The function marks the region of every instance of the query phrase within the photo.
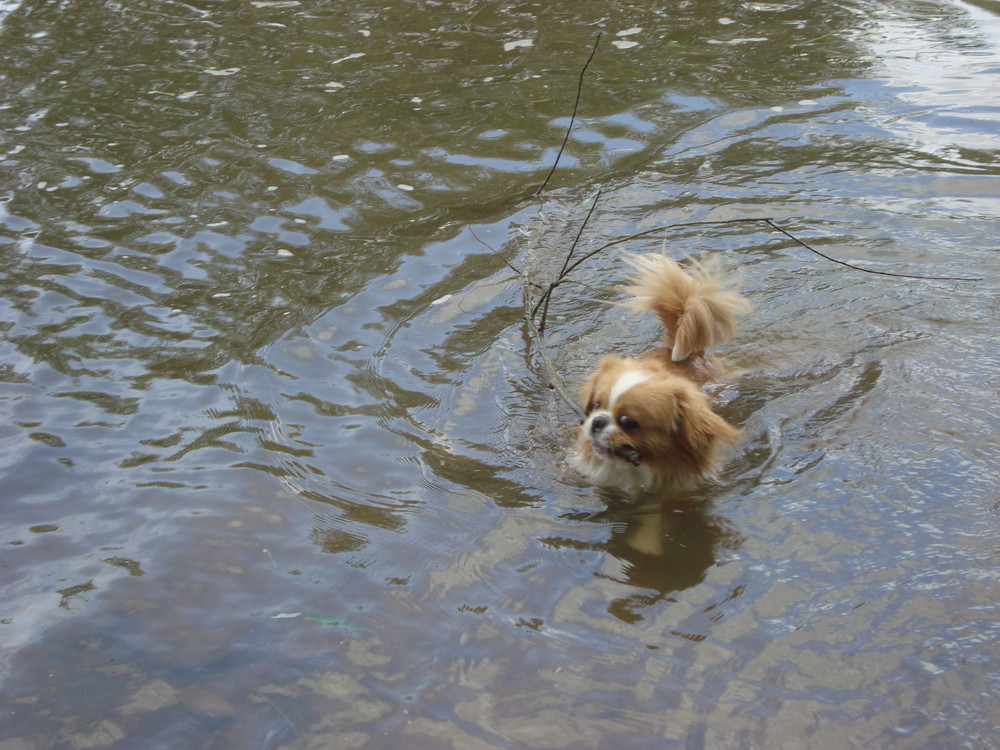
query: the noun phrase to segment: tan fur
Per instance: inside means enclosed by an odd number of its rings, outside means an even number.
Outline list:
[[[687,273],[674,261],[666,256],[653,254],[628,258],[634,273],[625,289],[632,297],[622,305],[634,312],[654,311],[664,327],[664,345],[671,350],[672,361],[680,362],[692,355],[730,340],[736,332],[736,317],[749,311],[749,303],[741,296],[735,279],[724,275],[719,262],[715,258],[705,262],[689,261],[690,269]]]
[[[636,491],[668,487],[685,487],[715,472],[723,448],[736,440],[740,431],[717,415],[700,386],[718,375],[718,369],[704,350],[734,336],[737,315],[749,308],[731,281],[723,278],[717,265],[694,263],[689,274],[665,256],[639,256],[630,260],[635,272],[628,287],[634,298],[624,305],[636,311],[654,311],[664,325],[664,346],[636,358],[606,356],[580,387],[580,398],[587,416],[577,441],[573,464],[596,483]]]

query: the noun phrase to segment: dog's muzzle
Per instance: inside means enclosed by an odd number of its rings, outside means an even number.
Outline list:
[[[590,420],[589,431],[590,435],[595,444],[601,448],[606,453],[622,459],[634,466],[639,466],[642,460],[640,455],[631,444],[626,444],[613,449],[609,448],[600,438],[605,429],[612,423],[611,416],[606,414],[597,414]]]

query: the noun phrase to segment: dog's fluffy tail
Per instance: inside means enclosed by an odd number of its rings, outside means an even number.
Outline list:
[[[750,310],[749,302],[739,293],[738,280],[725,275],[717,256],[705,261],[690,260],[686,271],[664,254],[633,255],[629,260],[634,272],[624,290],[632,296],[622,305],[634,312],[654,311],[665,328],[664,343],[671,352],[672,361],[681,362],[691,355],[731,339],[736,332],[736,317]]]

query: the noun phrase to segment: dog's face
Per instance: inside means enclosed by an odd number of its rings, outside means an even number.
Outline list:
[[[722,445],[735,439],[739,432],[711,410],[708,398],[695,384],[653,359],[638,360],[606,356],[581,387],[580,394],[586,417],[581,427],[573,463],[583,474],[596,483],[632,491],[655,488],[663,485],[684,486],[713,471]]]

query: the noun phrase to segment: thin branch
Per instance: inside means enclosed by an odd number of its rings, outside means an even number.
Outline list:
[[[592,49],[589,57],[580,72],[575,101],[570,122],[561,145],[551,168],[541,186],[536,190],[535,195],[542,193],[547,186],[557,167],[569,139],[575,121],[581,98],[582,90],[585,74],[596,53],[602,34],[598,32]]]
[[[566,269],[566,276],[588,259],[613,246],[659,232],[664,231],[674,226],[683,226],[681,225],[666,225],[641,232],[611,241],[599,247],[583,256]]]
[[[742,218],[736,219],[694,222],[668,225],[662,228],[667,229],[688,226],[728,224],[757,222],[765,224],[807,250],[829,261],[851,269],[867,273],[891,277],[924,280],[949,281],[982,281],[983,278],[943,276],[931,276],[897,273],[864,268],[831,256],[818,250],[797,237],[779,225],[771,218]]]
[[[557,276],[556,281],[550,284],[547,290],[543,293],[530,315],[533,322],[541,306],[542,314],[538,327],[539,334],[544,333],[552,290],[565,280],[568,272],[567,267],[575,251],[583,232],[591,219],[601,196],[601,191],[598,191],[565,258],[562,268]]]
[[[526,315],[525,320],[532,336],[535,340],[539,354],[542,359],[544,368],[548,376],[548,384],[570,408],[582,419],[586,415],[578,402],[565,389],[556,375],[557,370],[548,353],[544,335]]]
[[[772,219],[763,219],[762,221],[772,228],[795,242],[806,249],[827,260],[855,270],[891,277],[926,280],[953,281],[982,281],[982,278],[940,276],[940,277],[895,273],[864,268],[830,256],[812,247],[779,226]]]
[[[534,324],[533,322],[537,316],[540,309],[544,306],[547,315],[548,301],[551,297],[552,291],[562,282],[560,281],[550,283],[545,292],[543,292],[534,306],[529,316],[529,320]],[[544,333],[544,327],[542,327],[541,332]]]
[[[547,313],[552,292],[565,281],[574,270],[590,258],[613,246],[677,228],[696,226],[758,222],[765,224],[811,252],[827,260],[857,271],[891,277],[924,280],[973,282],[983,280],[977,277],[930,276],[889,272],[865,268],[833,257],[814,248],[783,228],[770,218],[742,218],[738,219],[685,222],[659,226],[610,241],[587,253],[571,264],[565,263],[556,280],[550,284],[532,310],[531,319],[534,320],[540,309],[544,307],[541,328],[544,332],[544,317]],[[576,246],[575,241],[568,260]],[[593,205],[587,219],[593,213]]]
[[[588,212],[573,244],[555,281],[550,282],[529,313],[525,314],[525,320],[538,346],[550,384],[565,402],[578,413],[582,413],[578,404],[565,391],[559,383],[554,366],[547,353],[544,336],[545,326],[553,292],[561,285],[568,282],[579,283],[568,277],[574,270],[591,257],[613,246],[677,228],[697,226],[756,222],[765,224],[802,247],[831,262],[862,272],[898,278],[947,281],[980,281],[980,278],[941,276],[937,277],[895,273],[864,268],[828,255],[814,248],[783,228],[770,218],[750,218],[676,223],[657,227],[616,239],[606,243],[571,262],[572,257],[584,229],[594,212],[600,192]],[[537,327],[534,321],[541,315]]]
[[[561,279],[566,275],[568,266],[584,231],[592,216],[596,208],[603,191],[598,190],[590,207],[571,245],[557,278]]]
[[[511,263],[497,250],[480,238],[470,226],[469,231],[476,241],[485,247],[498,258],[523,281],[525,279],[523,272],[518,269]]]
[[[572,398],[561,384],[554,364],[548,354],[544,333],[553,292],[563,283],[573,280],[568,278],[582,263],[613,246],[681,227],[755,222],[764,224],[805,249],[826,260],[854,270],[888,277],[940,281],[981,281],[981,278],[913,275],[868,269],[831,256],[816,249],[779,225],[771,218],[752,218],[676,223],[653,228],[615,239],[574,259],[581,238],[596,209],[602,192],[598,191],[567,253],[561,268],[555,279],[548,284],[528,313],[528,286],[541,290],[544,286],[532,281],[498,252],[472,232],[473,237],[499,257],[522,281],[525,322],[536,345],[544,367],[549,385],[570,408],[582,418],[583,412],[576,399]],[[602,34],[598,33],[588,58],[580,71],[575,100],[569,124],[552,166],[534,195],[538,196],[545,190],[556,170],[570,138],[580,104],[586,72],[595,56]],[[682,130],[671,139],[673,143],[684,134],[727,113],[721,113]]]
[[[742,223],[762,223],[790,239],[798,245],[827,260],[857,271],[891,277],[924,280],[953,281],[981,281],[981,278],[944,276],[930,276],[896,273],[865,268],[831,256],[816,249],[779,225],[772,218],[738,218],[740,219],[714,220],[676,223],[657,227],[613,240],[580,257],[565,270],[567,275],[591,257],[613,246],[673,229],[686,227]]]

